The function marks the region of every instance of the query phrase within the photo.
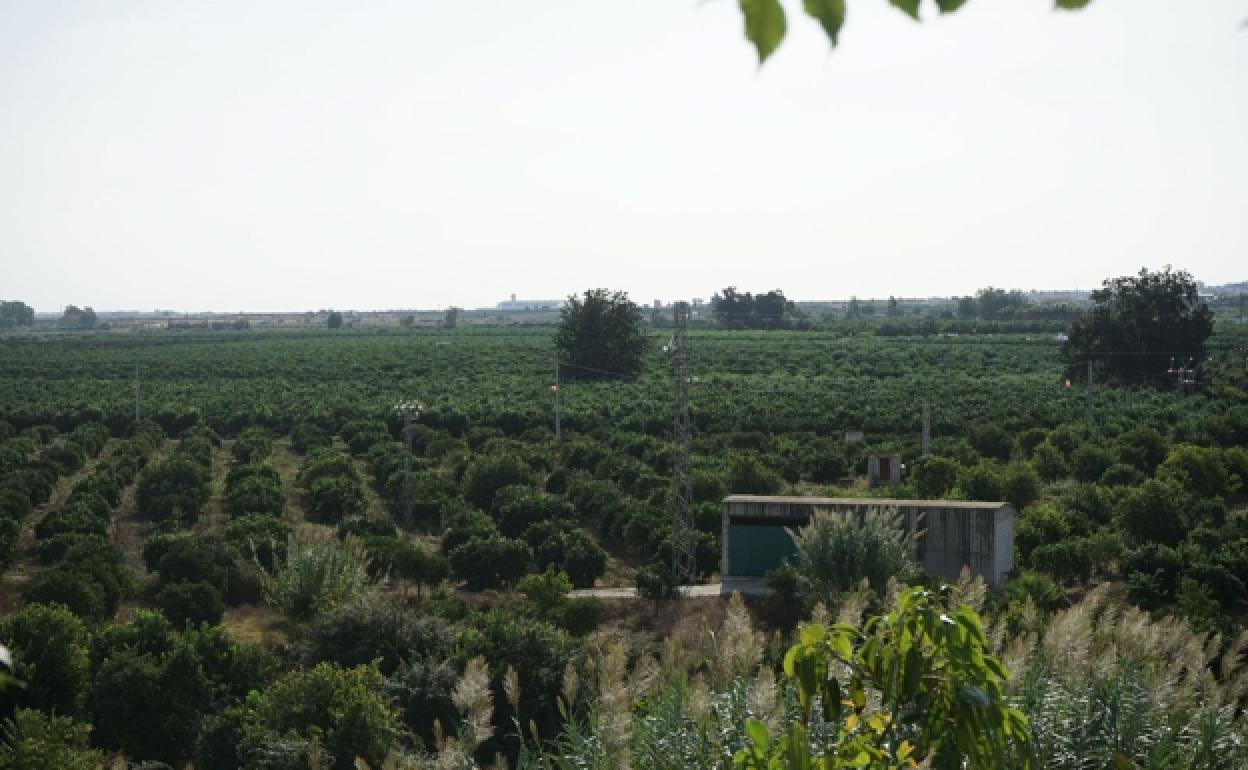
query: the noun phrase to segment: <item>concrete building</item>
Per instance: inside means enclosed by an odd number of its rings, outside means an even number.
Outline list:
[[[1014,524],[1015,512],[1008,503],[988,502],[730,495],[722,500],[722,575],[725,579],[762,576],[769,570],[782,565],[794,555],[795,549],[787,529],[805,526],[816,509],[864,515],[871,508],[895,509],[900,513],[909,532],[918,532],[916,560],[930,573],[952,579],[957,579],[963,566],[969,567],[972,574],[982,576],[989,586],[1000,586],[1013,568]]]
[[[892,486],[899,485],[902,480],[902,466],[900,454],[870,454],[868,458],[868,478],[869,486],[873,488],[881,486]]]

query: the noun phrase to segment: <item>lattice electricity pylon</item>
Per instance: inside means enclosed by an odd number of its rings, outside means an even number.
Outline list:
[[[412,423],[414,418],[418,417],[423,407],[419,402],[404,399],[395,404],[395,411],[404,419],[403,439],[405,452],[403,491],[404,525],[410,528],[414,526],[412,476]]]
[[[688,370],[687,333],[691,306],[686,302],[676,302],[674,306],[674,330],[669,348],[672,355],[675,386],[673,456],[674,500],[671,540],[672,546],[672,576],[677,585],[692,584],[695,573],[695,540],[692,501],[692,479],[690,449],[690,424],[689,401],[690,378]]]

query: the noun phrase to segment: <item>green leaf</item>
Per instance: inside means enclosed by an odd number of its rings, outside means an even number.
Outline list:
[[[891,4],[916,20],[920,20],[919,13],[920,0],[890,0]]]
[[[814,645],[824,638],[826,630],[821,624],[809,624],[802,627],[799,634],[800,642],[805,645]]]
[[[760,65],[772,54],[782,41],[786,33],[786,20],[783,8],[778,0],[738,0],[745,19],[745,34],[748,40],[754,44],[758,52]]]
[[[1056,4],[1059,9],[1068,10],[1081,10],[1090,4],[1092,0],[1056,0]]]
[[[746,734],[756,748],[765,751],[770,742],[767,728],[765,724],[760,721],[753,719],[749,719],[746,725]]]
[[[832,46],[836,46],[838,42],[838,35],[846,18],[846,0],[803,0],[806,13],[817,20],[823,28]]]
[[[936,0],[936,4],[942,13],[951,13],[957,10],[965,4],[966,0]]]

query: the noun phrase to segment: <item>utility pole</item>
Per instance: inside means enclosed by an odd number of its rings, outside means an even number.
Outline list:
[[[930,446],[931,442],[931,411],[929,402],[924,402],[922,409],[922,440],[921,438],[922,454],[925,457],[930,456],[931,452]]]
[[[135,399],[135,423],[137,424],[141,418],[141,393],[140,370],[139,365],[137,362],[135,365],[134,383]]]
[[[397,403],[395,409],[404,419],[404,441],[405,455],[403,489],[404,523],[406,527],[410,528],[414,526],[413,504],[412,467],[412,425],[414,417],[419,415],[422,405],[418,402],[407,400],[403,400]]]
[[[688,370],[687,333],[691,307],[687,302],[677,301],[673,309],[673,334],[669,349],[673,356],[673,371],[675,387],[673,455],[674,503],[672,527],[672,572],[674,581],[678,586],[693,583],[696,569],[695,539],[692,507],[692,476],[691,472],[689,395],[690,379]]]
[[[558,355],[556,353],[555,366],[555,383],[551,388],[554,394],[554,424],[556,440],[561,441],[561,415],[560,374]]]
[[[1093,362],[1090,357],[1087,363],[1086,402],[1087,419],[1090,426],[1094,422],[1093,380]]]

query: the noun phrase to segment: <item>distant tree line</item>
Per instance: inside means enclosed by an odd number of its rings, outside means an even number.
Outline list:
[[[781,290],[775,289],[763,294],[739,293],[734,285],[714,294],[711,300],[712,317],[719,327],[733,329],[790,329],[807,327],[806,319],[793,302],[787,299]]]
[[[62,317],[58,322],[58,326],[63,329],[80,330],[86,330],[95,328],[97,323],[97,316],[92,307],[88,306],[81,308],[72,304],[65,307]]]

